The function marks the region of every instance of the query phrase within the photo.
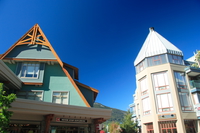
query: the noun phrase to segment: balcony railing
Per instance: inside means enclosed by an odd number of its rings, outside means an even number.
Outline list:
[[[191,80],[190,83],[190,88],[192,89],[197,88],[195,89],[200,89],[200,80]]]

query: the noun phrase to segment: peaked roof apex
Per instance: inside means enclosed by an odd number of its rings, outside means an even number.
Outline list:
[[[183,56],[183,54],[181,50],[180,50],[170,42],[158,33],[155,31],[153,27],[150,27],[149,29],[150,31],[141,49],[140,50],[140,51],[135,60],[134,63],[135,66],[140,62],[147,57],[149,57],[153,56],[167,53],[176,55]]]

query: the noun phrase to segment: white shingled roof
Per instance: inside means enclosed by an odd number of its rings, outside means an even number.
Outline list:
[[[135,66],[145,58],[148,57],[157,55],[166,53],[178,55],[183,56],[183,54],[181,50],[180,50],[175,46],[163,37],[152,28],[150,28],[150,31],[141,49],[134,62],[134,64]]]

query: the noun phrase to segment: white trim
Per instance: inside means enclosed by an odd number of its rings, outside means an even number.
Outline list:
[[[65,105],[68,105],[69,103],[69,92],[71,91],[59,91],[55,90],[57,91],[52,91],[51,100],[52,104],[53,102],[53,93],[56,92],[67,92],[67,96],[68,100],[67,104],[63,104]],[[58,104],[57,102],[56,104]],[[60,102],[60,104],[61,104],[61,103]]]
[[[38,79],[40,72],[40,63],[38,62],[22,62],[22,64],[20,70],[20,78],[33,79]],[[36,66],[35,65],[38,64],[39,64],[38,68],[38,72],[37,77],[26,77],[28,66],[30,64],[34,64],[34,73],[35,73],[35,68]],[[22,71],[24,64],[28,64],[26,66],[26,71],[24,76],[22,78],[21,74],[22,76]],[[33,74],[33,75],[34,75],[34,74]]]

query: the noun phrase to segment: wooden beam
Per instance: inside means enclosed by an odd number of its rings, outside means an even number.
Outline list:
[[[54,114],[48,114],[50,115],[46,115],[45,118],[45,133],[49,133],[50,126],[50,122],[51,122],[54,116]]]

